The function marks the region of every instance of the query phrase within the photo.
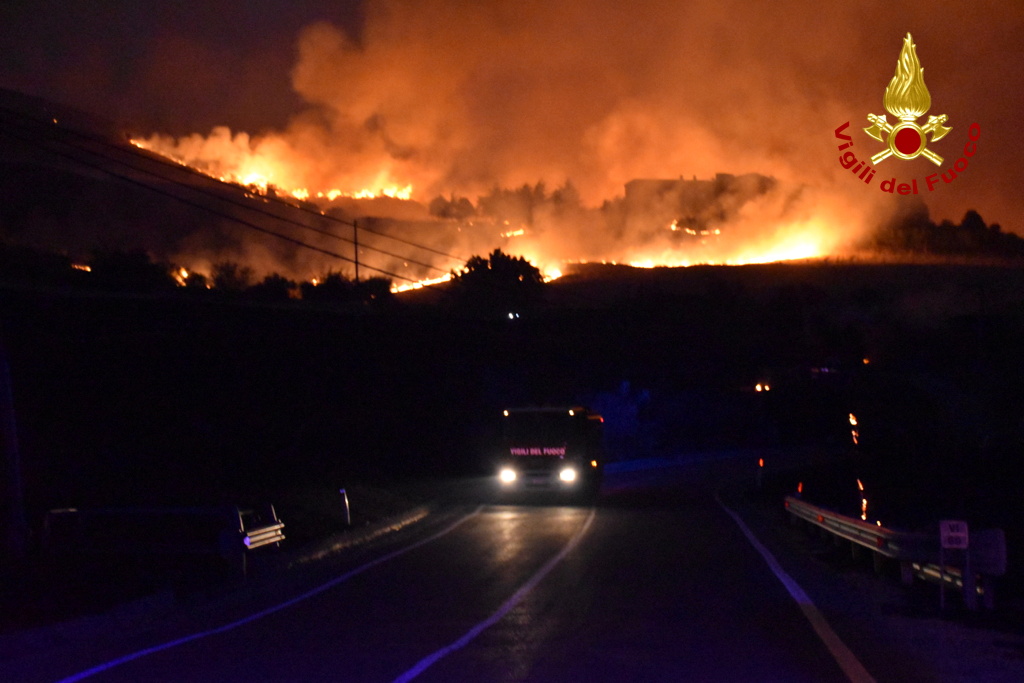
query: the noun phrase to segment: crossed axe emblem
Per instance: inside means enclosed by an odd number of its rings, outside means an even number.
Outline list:
[[[882,142],[886,142],[884,135],[888,136],[888,147],[870,158],[873,166],[892,155],[902,159],[912,159],[922,155],[936,165],[942,165],[943,158],[927,148],[929,134],[931,134],[931,142],[939,141],[953,129],[944,125],[948,119],[947,115],[930,116],[925,126],[919,126],[912,120],[904,119],[895,125],[888,124],[885,115],[868,114],[867,118],[872,126],[863,130],[870,136]]]

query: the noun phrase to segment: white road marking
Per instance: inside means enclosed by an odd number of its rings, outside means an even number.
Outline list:
[[[802,588],[785,572],[771,553],[754,535],[738,515],[730,509],[716,496],[717,502],[734,520],[748,540],[764,559],[772,571],[797,603],[819,637],[852,683],[876,683],[874,679],[857,658],[842,641]]]
[[[593,507],[583,525],[558,554],[553,557],[489,617],[466,632],[461,638],[420,660],[417,664],[395,679],[394,683],[405,683],[414,679],[442,658],[464,647],[488,628],[502,619],[538,585],[553,568],[565,558],[579,542],[591,525],[597,511]]]
[[[227,632],[298,604],[334,587],[372,568],[396,558],[444,536],[481,512],[484,506],[479,506],[472,512],[435,534],[403,548],[380,557],[293,598],[222,626],[193,634],[132,653],[109,661],[60,680],[58,683],[75,683],[134,660],[214,635]]]

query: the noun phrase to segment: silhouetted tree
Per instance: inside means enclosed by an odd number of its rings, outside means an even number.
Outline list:
[[[462,271],[453,273],[454,290],[462,304],[490,312],[517,313],[538,303],[542,293],[543,279],[541,272],[524,258],[509,256],[497,248],[488,257],[472,256]]]
[[[296,291],[297,283],[279,274],[275,273],[265,277],[263,281],[248,288],[245,292],[246,296],[256,300],[269,302],[272,301],[286,301],[292,297],[292,293]]]
[[[214,264],[212,275],[213,284],[216,289],[232,293],[241,293],[251,286],[254,273],[250,267],[241,265],[235,262],[226,261]]]
[[[559,209],[578,209],[581,204],[581,198],[578,190],[568,179],[562,187],[556,189],[551,196],[551,200]]]
[[[984,221],[978,212],[972,209],[966,212],[961,222],[961,228],[966,231],[982,233],[987,232],[987,227]]]
[[[169,265],[152,262],[148,254],[141,250],[96,251],[90,263],[91,271],[90,285],[103,289],[127,292],[144,292],[167,291],[174,289],[176,284],[169,271]]]
[[[378,306],[387,305],[394,302],[394,296],[391,290],[392,282],[389,278],[383,277],[374,277],[362,280],[355,285],[356,294],[359,299],[365,302]]]
[[[930,218],[926,207],[922,204],[909,211],[897,216],[878,228],[869,239],[868,247],[885,252],[907,253],[922,255],[967,256],[993,256],[1003,258],[1019,258],[1024,255],[1024,240],[1013,234],[1003,234],[998,224],[987,226],[981,216],[975,210],[968,210],[959,225],[946,219],[936,225]]]
[[[536,208],[548,200],[545,184],[541,181],[532,187],[525,184],[515,191],[496,187],[487,195],[479,198],[478,203],[479,213],[515,227],[532,225]]]
[[[300,286],[301,298],[305,301],[317,303],[340,303],[353,301],[356,297],[354,283],[339,272],[329,273],[322,278],[318,278],[317,285],[310,282],[303,282]]]
[[[453,193],[449,199],[439,195],[431,201],[428,208],[431,215],[441,218],[463,220],[475,215],[476,211],[469,199],[462,197],[456,198]]]
[[[209,280],[206,276],[200,273],[190,271],[188,275],[185,279],[185,286],[189,289],[208,289],[210,285]]]
[[[72,270],[70,259],[66,256],[25,246],[0,243],[0,280],[10,282],[33,282],[51,284],[60,284],[73,281],[76,274],[84,276],[88,274]]]

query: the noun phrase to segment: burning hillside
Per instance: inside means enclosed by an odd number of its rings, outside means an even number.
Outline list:
[[[249,154],[263,146],[246,137],[218,133],[194,148],[159,136],[128,145],[51,107],[23,106],[20,113],[5,108],[0,120],[13,142],[0,192],[7,198],[0,214],[4,239],[47,247],[80,259],[111,248],[141,249],[160,261],[177,264],[194,276],[211,280],[218,266],[236,264],[249,269],[257,279],[274,273],[307,284],[338,272],[350,278],[384,276],[399,290],[445,281],[472,256],[495,251],[524,256],[540,268],[546,280],[559,277],[568,264],[609,263],[640,267],[764,263],[851,253],[860,214],[838,202],[826,202],[813,186],[754,173],[629,180],[620,194],[588,205],[579,186],[569,181],[550,189],[543,181],[510,189],[497,186],[473,198],[453,191],[427,200],[410,184],[357,189],[296,187],[270,154]],[[859,240],[859,248],[888,253],[1018,255],[1012,236],[987,227],[976,214],[960,226],[932,224],[922,204],[905,218],[879,222]],[[218,142],[229,142],[235,153],[218,156]]]
[[[289,202],[304,202],[323,214],[345,222],[359,222],[371,230],[362,243],[373,253],[384,234],[431,250],[424,263],[421,251],[415,267],[405,258],[368,253],[368,261],[386,272],[399,272],[418,283],[441,281],[471,255],[499,249],[528,257],[550,279],[559,276],[566,263],[621,263],[639,267],[758,263],[822,257],[839,252],[847,240],[829,226],[845,221],[839,215],[823,215],[806,186],[785,186],[774,179],[754,173],[737,176],[720,172],[710,179],[634,179],[625,184],[625,194],[607,198],[596,206],[586,206],[577,187],[570,181],[550,191],[543,182],[512,189],[496,187],[473,200],[456,194],[438,195],[425,204],[415,196],[414,186],[379,175],[366,188],[310,188],[288,181],[288,165],[277,162],[264,143],[218,129],[207,140],[196,137],[175,141],[158,136],[132,143],[218,179],[248,188],[251,192]]]
[[[573,3],[460,3],[380,1],[367,3],[364,28],[358,38],[324,21],[306,27],[299,36],[291,86],[307,105],[283,128],[250,133],[217,127],[207,134],[135,136],[136,144],[219,178],[312,204],[323,212],[439,223],[399,227],[409,238],[463,259],[498,248],[525,256],[550,273],[568,261],[600,261],[649,265],[758,262],[839,254],[871,223],[884,200],[832,179],[839,174],[832,155],[803,135],[790,136],[781,155],[779,132],[708,100],[703,88],[673,85],[693,83],[696,74],[715,72],[719,50],[699,39],[676,54],[654,46],[675,45],[674,33],[690,19],[672,3],[657,4],[664,21],[642,21],[633,32],[618,31],[619,4],[605,2],[581,12]],[[735,87],[748,99],[772,100],[775,113],[771,119],[794,131],[822,112],[818,102],[811,108],[803,91],[778,82],[725,71],[715,89]],[[411,207],[353,206],[349,199],[395,197],[425,209],[418,218]],[[451,271],[451,259],[430,259],[432,266]],[[771,184],[747,187],[761,175],[773,177]]]
[[[225,124],[188,134],[191,124],[148,121],[135,128],[134,145],[243,188],[252,204],[281,198],[302,214],[275,207],[257,221],[264,235],[224,226],[240,212],[213,220],[213,237],[191,232],[169,251],[161,238],[161,256],[201,271],[218,260],[246,261],[257,271],[306,280],[334,270],[353,274],[356,264],[403,283],[444,276],[473,256],[498,249],[525,256],[552,276],[568,262],[608,262],[641,265],[735,264],[844,255],[890,218],[898,198],[857,182],[837,161],[833,129],[878,108],[903,29],[873,32],[856,59],[823,50],[853,31],[847,12],[826,18],[809,2],[815,21],[811,33],[772,9],[744,8],[756,33],[738,32],[730,3],[643,2],[627,9],[617,2],[480,3],[392,0],[366,0],[357,27],[318,21],[300,30],[289,76],[295,109],[287,121],[253,127],[224,109]],[[953,191],[926,197],[943,217],[960,218],[966,209],[1005,205],[1005,199],[978,158]],[[966,134],[966,122],[984,118],[956,106],[948,84],[960,63],[950,64],[939,37],[923,33],[922,60],[933,70],[935,96],[958,127],[947,139]],[[185,68],[168,57],[161,73]],[[182,104],[210,105],[182,92]],[[933,16],[921,9],[918,24]],[[161,80],[162,96],[174,90]]]

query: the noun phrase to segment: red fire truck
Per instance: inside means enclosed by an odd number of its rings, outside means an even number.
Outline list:
[[[502,425],[502,440],[498,476],[499,491],[503,493],[549,492],[578,494],[584,496],[596,496],[602,481],[605,456],[602,429],[603,417],[583,407],[559,406],[509,409],[503,412]]]

